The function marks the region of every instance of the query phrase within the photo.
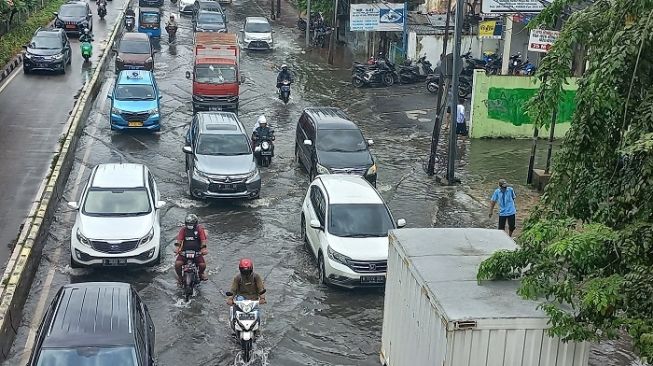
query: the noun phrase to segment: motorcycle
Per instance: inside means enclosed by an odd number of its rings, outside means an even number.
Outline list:
[[[176,36],[176,33],[178,28],[177,26],[167,25],[166,25],[165,29],[169,36],[169,42],[173,42]]]
[[[518,71],[521,67],[523,63],[522,59],[522,55],[519,51],[518,53],[511,55],[509,61],[509,75],[517,75]]]
[[[311,30],[315,29],[315,27],[322,24],[324,20],[321,13],[312,13],[310,17],[310,28]],[[306,20],[300,17],[297,21],[297,26],[300,31],[305,31],[306,29]]]
[[[398,79],[400,83],[407,83],[420,82],[426,80],[427,77],[434,72],[429,61],[425,60],[426,56],[422,56],[417,62],[409,59],[404,62],[404,65],[399,65],[397,72]]]
[[[81,54],[85,61],[85,62],[89,61],[92,55],[92,43],[89,41],[83,41],[85,42],[81,42],[80,46],[81,50]]]
[[[316,47],[323,48],[326,46],[326,42],[327,36],[329,36],[332,32],[333,28],[325,26],[321,26],[323,27],[315,28],[312,43],[313,47]]]
[[[99,18],[103,20],[107,13],[106,5],[107,4],[103,2],[99,2],[97,6],[98,6],[97,10]]]
[[[251,359],[253,342],[255,341],[256,333],[260,327],[259,301],[239,299],[234,299],[234,304],[232,307],[230,314],[230,320],[232,331],[235,332],[241,346],[243,361],[248,363]],[[226,296],[234,296],[234,294],[230,292],[226,292]],[[262,295],[266,292],[264,290],[258,295]]]
[[[472,92],[472,78],[462,75],[459,78],[459,90],[458,94],[459,98],[466,99]],[[426,84],[426,90],[435,95],[438,91],[438,87],[439,77],[437,74],[432,74],[427,77]]]
[[[132,15],[126,15],[124,21],[126,30],[129,32],[133,31],[135,24],[135,17]]]
[[[530,76],[534,75],[537,69],[535,65],[531,63],[527,58],[526,61],[521,65],[519,67],[515,72],[516,75]]]
[[[273,141],[276,139],[272,133],[267,136],[263,136],[259,137],[256,141],[256,146],[254,150],[258,165],[265,167],[269,166],[274,155],[274,146]]]
[[[280,87],[279,92],[279,98],[286,104],[288,103],[290,95],[290,84],[291,84],[289,80],[283,80]]]
[[[354,64],[352,71],[352,83],[356,88],[360,88],[366,85],[378,84],[382,84],[386,86],[392,86],[395,81],[396,70],[393,64],[386,60],[377,60],[376,65],[368,65],[357,63]]]
[[[199,269],[194,260],[197,256],[202,255],[198,252],[193,250],[185,250],[181,252],[182,257],[185,258],[185,262],[182,268],[182,282],[184,293],[185,301],[188,302],[193,293],[194,289],[200,282]]]
[[[430,93],[435,94],[437,93],[438,89],[438,82],[439,80],[437,75],[435,74],[431,74],[427,76],[426,81],[426,88]]]

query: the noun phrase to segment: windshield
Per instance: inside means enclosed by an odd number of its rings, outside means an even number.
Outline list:
[[[134,347],[112,347],[108,348],[90,347],[82,347],[73,349],[55,348],[46,348],[41,351],[36,366],[68,366],[72,365],[79,366],[111,366],[115,365],[128,366],[137,366],[138,364],[136,353]]]
[[[367,144],[360,130],[354,129],[350,129],[346,130],[319,130],[319,136],[316,147],[319,150],[329,152],[350,152],[363,151],[367,150]]]
[[[200,137],[198,143],[196,153],[200,155],[245,155],[251,153],[248,141],[244,135],[238,134],[205,134]]]
[[[235,66],[231,65],[217,65],[197,65],[195,71],[195,81],[202,83],[218,84],[229,83],[236,83],[236,70]]]
[[[63,17],[86,17],[87,15],[87,10],[85,6],[75,5],[64,5],[60,8],[58,16]]]
[[[154,100],[154,90],[152,86],[148,85],[117,85],[115,92],[115,98],[118,100]]]
[[[61,40],[57,37],[47,36],[35,36],[29,46],[30,48],[39,49],[62,49],[62,44]]]
[[[249,33],[270,33],[271,31],[271,27],[269,23],[255,22],[249,22],[251,23],[247,23],[245,31]]]
[[[151,54],[150,44],[148,42],[124,40],[120,42],[119,51],[120,53],[137,54]]]
[[[198,23],[206,24],[207,23],[217,23],[224,24],[224,18],[222,14],[214,12],[203,12],[198,14]]]
[[[388,231],[394,229],[394,225],[391,217],[384,204],[333,204],[329,206],[329,226],[328,230],[330,234],[341,237],[384,237],[388,235]]]
[[[153,13],[140,13],[140,21],[145,24],[157,24],[161,21],[160,20],[159,14]]]
[[[148,193],[145,188],[115,189],[91,188],[88,193],[85,201],[83,210],[85,214],[89,215],[110,216],[134,216],[148,214],[151,210],[150,202]]]

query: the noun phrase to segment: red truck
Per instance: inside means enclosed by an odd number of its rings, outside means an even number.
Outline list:
[[[186,77],[193,80],[192,92],[193,112],[202,110],[231,111],[237,113],[239,104],[239,89],[244,80],[239,68],[240,52],[237,35],[232,33],[199,32],[195,34],[194,63],[193,72],[186,72]]]

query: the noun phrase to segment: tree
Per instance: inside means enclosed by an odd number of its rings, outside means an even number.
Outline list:
[[[545,299],[540,306],[551,318],[550,334],[574,341],[598,341],[618,337],[623,329],[629,332],[640,355],[644,360],[653,360],[653,59],[653,0],[596,0],[583,9],[573,12],[566,21],[559,38],[543,60],[537,75],[542,83],[537,93],[528,103],[529,114],[537,127],[547,127],[562,95],[562,86],[568,79],[576,45],[583,45],[587,51],[588,69],[580,78],[572,124],[554,160],[553,174],[540,203],[531,213],[518,240],[519,249],[512,252],[498,252],[481,264],[478,280],[521,278],[520,295],[530,299]],[[573,4],[574,0],[555,0],[532,23],[549,28]]]

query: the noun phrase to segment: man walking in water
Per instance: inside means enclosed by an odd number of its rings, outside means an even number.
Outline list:
[[[506,222],[508,222],[509,230],[509,236],[512,236],[515,229],[515,216],[516,212],[515,201],[516,196],[512,187],[509,187],[505,179],[499,179],[498,187],[494,192],[491,198],[489,216],[491,219],[497,201],[499,204],[499,217],[498,230],[505,230]]]

